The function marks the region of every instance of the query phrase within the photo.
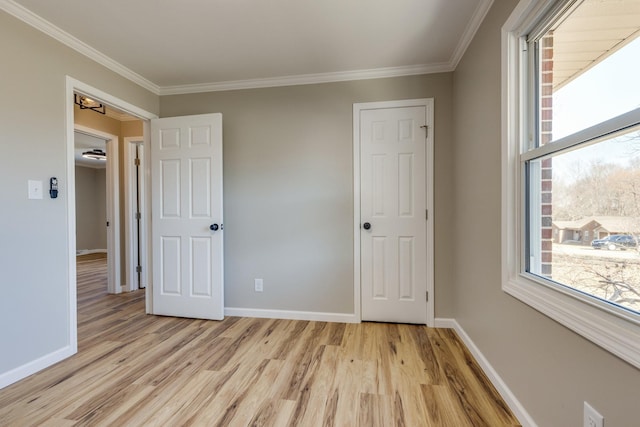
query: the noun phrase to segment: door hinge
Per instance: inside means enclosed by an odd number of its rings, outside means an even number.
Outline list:
[[[136,273],[140,273],[142,272],[142,268],[139,264],[137,267],[136,265]]]
[[[425,210],[425,217],[427,221],[429,219],[428,214],[428,210]]]
[[[141,218],[141,214],[140,212],[136,212],[135,214],[135,218],[136,220],[140,220]]]
[[[426,291],[426,300],[428,303],[429,299],[429,293],[430,292]]]
[[[134,159],[134,165],[136,166],[140,166],[141,163],[139,158],[135,158],[137,159]]]

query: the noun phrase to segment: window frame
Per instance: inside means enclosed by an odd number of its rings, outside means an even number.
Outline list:
[[[526,272],[526,196],[527,192],[525,163],[529,160],[573,147],[591,139],[595,133],[605,135],[626,126],[637,124],[640,117],[639,108],[546,145],[531,149],[534,134],[528,130],[531,123],[535,123],[536,110],[530,107],[532,97],[536,96],[535,85],[535,66],[526,39],[527,34],[540,34],[545,27],[544,22],[550,22],[546,17],[559,14],[576,2],[571,0],[521,0],[516,7],[502,29],[502,97],[501,101],[502,133],[502,289],[507,293],[640,369],[640,316],[588,295]]]

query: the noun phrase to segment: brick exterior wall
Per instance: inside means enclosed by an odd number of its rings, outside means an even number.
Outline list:
[[[542,38],[539,45],[540,49],[540,106],[539,110],[540,146],[552,141],[553,98],[553,33],[549,32],[546,36]],[[553,241],[552,218],[552,159],[544,159],[541,165],[541,234],[541,274],[548,277],[552,277],[552,245]]]

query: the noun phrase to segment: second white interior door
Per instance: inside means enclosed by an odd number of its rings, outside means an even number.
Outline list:
[[[427,324],[427,269],[426,136],[427,112],[425,106],[367,109],[360,111],[361,209],[361,289],[362,320],[407,323]]]

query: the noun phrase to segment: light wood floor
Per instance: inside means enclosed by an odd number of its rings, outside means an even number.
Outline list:
[[[121,295],[106,295],[106,260],[86,257],[78,263],[78,319],[79,353],[71,358],[0,391],[0,426],[82,426],[91,425],[128,426],[183,425],[216,426],[511,426],[519,424],[453,331],[419,326],[374,323],[348,324],[229,317],[220,322],[144,315],[144,295],[142,291]]]

